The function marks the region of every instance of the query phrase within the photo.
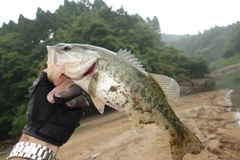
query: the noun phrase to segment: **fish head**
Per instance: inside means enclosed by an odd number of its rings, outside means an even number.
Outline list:
[[[96,65],[98,57],[99,57],[98,52],[93,50],[87,49],[85,47],[78,44],[70,44],[60,43],[54,46],[47,46],[48,54],[47,68],[48,79],[52,81],[58,78],[61,74],[65,74],[67,76],[72,79],[80,79],[85,77],[96,69]]]

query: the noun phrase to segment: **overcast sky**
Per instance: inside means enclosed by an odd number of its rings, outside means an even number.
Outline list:
[[[103,0],[109,7],[112,6],[114,11],[122,6],[129,14],[133,14],[137,13],[145,19],[147,17],[153,18],[153,16],[157,16],[160,23],[160,26],[162,33],[173,34],[196,34],[212,27],[216,26],[226,26],[235,22],[240,21],[240,0]],[[8,23],[10,19],[17,23],[18,18],[21,13],[25,17],[31,19],[35,19],[35,15],[38,7],[39,7],[46,11],[49,10],[53,12],[62,4],[64,3],[64,0],[0,0],[0,26],[4,23],[2,22]],[[89,0],[92,2],[95,0]]]

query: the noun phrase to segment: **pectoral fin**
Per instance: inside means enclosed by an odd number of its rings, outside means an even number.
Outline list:
[[[95,106],[102,115],[104,113],[105,105],[105,104],[96,97],[92,95],[90,95],[93,102]]]
[[[145,133],[147,125],[145,124],[138,123],[140,122],[129,117],[129,119],[131,122],[131,124],[133,128],[135,134],[139,137],[143,135]]]

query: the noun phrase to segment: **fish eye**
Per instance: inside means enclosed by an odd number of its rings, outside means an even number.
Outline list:
[[[71,47],[68,45],[64,46],[63,49],[64,51],[68,51],[71,50]]]

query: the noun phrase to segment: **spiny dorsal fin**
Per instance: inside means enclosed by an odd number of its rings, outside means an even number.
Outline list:
[[[180,88],[177,82],[173,79],[167,76],[163,75],[154,74],[150,74],[153,78],[159,85],[163,91],[165,95],[167,100],[175,100],[175,101],[179,98],[180,94]]]
[[[137,60],[133,54],[131,54],[131,51],[127,51],[125,48],[124,50],[120,49],[117,53],[117,55],[122,57],[132,63],[133,65],[142,70],[145,71],[145,69],[144,69],[142,64],[138,61]]]

